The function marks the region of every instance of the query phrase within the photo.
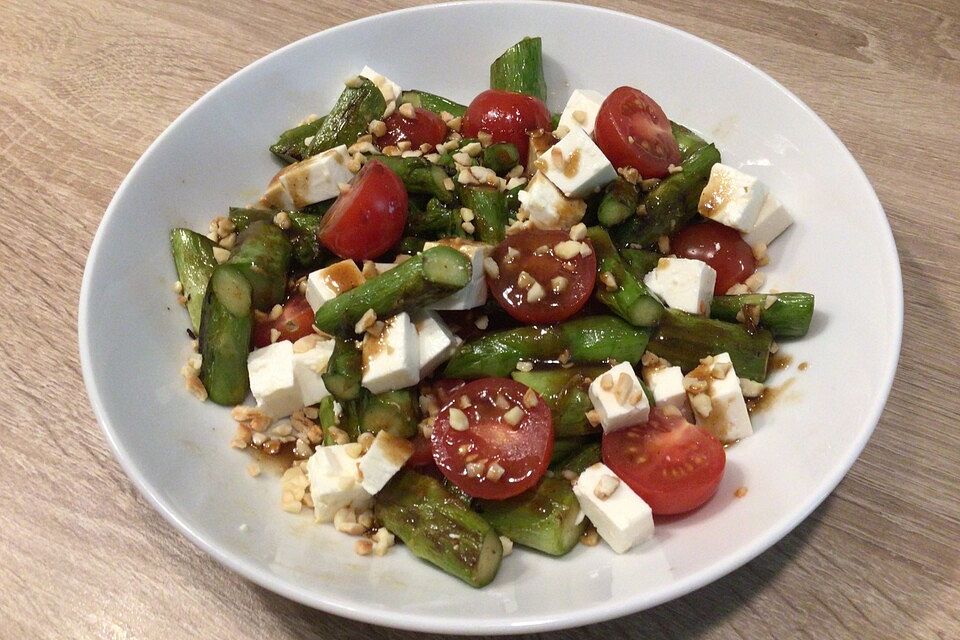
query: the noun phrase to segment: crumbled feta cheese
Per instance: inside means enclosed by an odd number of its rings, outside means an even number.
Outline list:
[[[578,499],[582,511],[595,527],[599,535],[618,553],[622,553],[652,537],[654,532],[654,523],[651,509],[627,484],[623,482],[603,463],[597,463],[582,471],[572,489]],[[612,478],[620,481],[608,495],[606,491],[596,491],[601,484],[614,485],[605,478]]]
[[[710,432],[725,444],[753,435],[753,430],[738,376],[735,372],[728,352],[713,356],[711,364],[702,364],[687,375],[697,378],[705,383],[706,389],[704,393],[710,402],[709,413],[697,410],[697,405],[693,405],[696,424]],[[719,379],[713,375],[715,367],[718,373],[724,374]],[[695,396],[691,393],[691,405]]]
[[[701,194],[698,207],[700,214],[717,222],[744,232],[750,232],[754,227],[768,191],[767,187],[756,178],[724,164],[718,163],[712,166],[709,180]]]
[[[409,313],[416,329],[419,343],[420,373],[421,378],[427,377],[441,364],[451,357],[462,341],[459,337],[454,334],[436,312],[418,309]]]
[[[413,445],[409,440],[395,436],[386,431],[380,431],[367,452],[360,458],[359,467],[362,478],[361,485],[365,491],[372,495],[378,493],[386,484],[403,466],[413,453]]]
[[[598,413],[603,430],[607,433],[647,421],[650,409],[648,400],[630,363],[625,362],[617,365],[592,381],[588,390],[588,395],[594,408]]]
[[[441,245],[450,246],[457,249],[471,260],[472,273],[470,282],[460,290],[442,299],[429,304],[426,308],[436,310],[466,310],[481,306],[487,301],[487,287],[483,265],[485,258],[492,254],[493,246],[482,243],[463,240],[445,240],[437,242],[428,242],[423,246],[425,250]]]
[[[578,128],[571,131],[556,144],[544,153],[537,162],[544,165],[543,172],[568,198],[583,198],[594,193],[617,177],[616,170],[598,147],[583,129]]]
[[[522,191],[518,191],[518,199],[520,203],[520,216],[524,219],[529,219],[534,226],[541,229],[566,229],[572,227],[581,221],[586,211],[586,204],[583,200],[567,198],[544,174],[538,171]]]
[[[378,87],[383,95],[384,99],[388,106],[400,98],[401,94],[401,86],[367,66],[364,66],[359,75],[368,79]]]
[[[272,418],[276,419],[288,416],[294,411],[302,407],[300,392],[294,376],[294,359],[293,346],[290,341],[281,341],[253,351],[249,354],[247,363],[250,389],[261,412]]]
[[[364,283],[365,279],[362,273],[354,261],[348,259],[310,273],[307,278],[305,296],[312,309],[315,311],[326,302],[340,294],[350,290]]]
[[[362,384],[373,393],[381,393],[415,385],[420,379],[419,373],[420,369],[419,344],[417,333],[408,313],[400,313],[387,320],[379,336],[365,335],[362,345],[362,361],[363,365]]]
[[[310,494],[314,504],[316,522],[332,522],[334,515],[341,509],[349,507],[359,510],[367,508],[371,502],[371,494],[361,486],[361,476],[357,460],[348,453],[348,445],[319,446],[316,451],[307,461],[307,474],[310,485]]]
[[[669,307],[694,314],[709,315],[717,275],[715,270],[702,261],[682,258],[661,258],[656,267],[644,276],[644,284]]]
[[[346,145],[341,145],[288,166],[277,178],[292,202],[293,208],[299,209],[309,205],[336,197],[340,194],[339,184],[351,182],[353,175],[347,166],[350,160]]]
[[[768,193],[760,209],[755,223],[752,229],[745,233],[743,237],[746,242],[752,246],[761,244],[768,245],[794,223],[791,214],[775,196]]]
[[[567,102],[559,119],[558,128],[564,129],[568,132],[580,127],[589,136],[593,136],[596,117],[602,104],[605,99],[604,95],[592,90],[582,90],[578,89],[573,92]]]
[[[684,374],[679,366],[660,368],[645,368],[643,374],[644,380],[652,393],[656,407],[672,406],[677,408],[688,421],[692,421],[694,418],[688,403],[686,390],[683,385]]]

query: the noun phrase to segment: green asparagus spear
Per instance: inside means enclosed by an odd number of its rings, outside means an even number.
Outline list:
[[[287,273],[291,252],[291,246],[289,241],[281,230],[274,224],[262,221],[255,221],[239,234],[236,247],[229,258],[228,263],[237,267],[245,276],[250,283],[252,290],[253,308],[266,311],[283,301],[286,289]]]
[[[323,446],[330,446],[336,444],[335,438],[332,436],[331,427],[339,427],[339,419],[337,415],[335,398],[332,396],[326,396],[320,402],[318,406],[318,421],[323,433]]]
[[[596,440],[596,436],[576,436],[572,437],[555,438],[554,447],[551,457],[549,468],[552,470],[560,469],[562,464],[572,456],[579,452],[585,447]]]
[[[234,265],[220,265],[213,270],[204,302],[199,334],[199,348],[202,358],[200,377],[211,401],[223,405],[235,405],[244,401],[248,391],[247,359],[252,328],[251,303],[251,286],[240,268]]]
[[[404,235],[415,237],[424,240],[437,240],[443,238],[464,236],[464,232],[461,226],[463,222],[459,207],[446,205],[436,198],[431,198],[424,209],[410,206]]]
[[[612,274],[616,287],[612,290],[602,283],[596,287],[595,296],[613,311],[635,326],[651,327],[656,325],[663,310],[663,306],[658,299],[649,292],[642,279],[637,278],[621,259],[608,234],[602,227],[589,227],[587,236],[592,242],[597,258],[598,273],[603,281],[603,274]]]
[[[182,286],[182,294],[186,300],[186,305],[194,332],[199,331],[206,289],[210,276],[217,264],[213,254],[213,243],[209,238],[188,229],[178,228],[172,230],[170,238],[172,252],[179,280]]]
[[[542,101],[546,101],[547,90],[543,72],[542,51],[541,37],[526,37],[508,49],[492,63],[490,70],[490,88],[499,89],[527,94],[535,97]]]
[[[437,479],[409,470],[401,470],[377,495],[375,516],[390,531],[397,535],[414,554],[475,587],[481,587],[492,581],[499,567],[503,550],[498,534],[482,517],[466,508],[462,502],[443,488]]]
[[[414,236],[406,236],[397,244],[396,253],[401,254],[414,255],[423,251],[425,244],[425,240],[422,238]]]
[[[408,192],[430,195],[445,204],[451,204],[454,200],[454,192],[447,189],[445,185],[450,178],[441,166],[436,165],[421,157],[412,157],[386,156],[378,156],[377,160],[384,164],[399,176]]]
[[[360,397],[361,389],[361,372],[362,360],[360,351],[353,340],[336,338],[333,352],[328,362],[326,370],[322,375],[323,384],[338,401],[346,401],[355,400]]]
[[[384,430],[393,435],[404,438],[409,438],[415,435],[417,431],[418,415],[418,402],[413,389],[408,388],[376,394],[365,394],[361,406],[359,420],[359,427],[361,431],[375,433]]]
[[[715,296],[711,304],[711,318],[731,322],[738,322],[737,316],[742,309],[749,323],[751,316],[751,306],[759,317],[758,325],[770,331],[775,339],[804,337],[809,329],[814,307],[814,295],[795,291],[775,294],[752,294]]]
[[[571,362],[582,364],[601,363],[611,359],[636,363],[645,351],[649,333],[613,316],[591,316],[552,326],[525,326],[485,335],[462,345],[447,363],[443,373],[444,377],[459,378],[504,377],[510,375],[521,361],[556,363],[562,354],[568,354]]]
[[[256,221],[272,222],[278,211],[267,209],[236,207],[230,207],[228,217],[234,225],[236,232],[242,232],[252,223]]]
[[[671,126],[673,135],[678,144],[681,157],[681,161],[685,161],[691,157],[693,153],[701,149],[707,145],[706,141],[686,127],[677,123],[671,121]]]
[[[632,272],[637,279],[642,281],[643,276],[655,268],[663,255],[658,252],[638,249],[624,248],[619,251],[620,255],[626,263],[627,268]]]
[[[593,407],[587,392],[590,382],[604,371],[603,367],[582,366],[578,367],[537,370],[526,372],[515,371],[511,374],[513,379],[535,390],[544,400],[551,409],[555,436],[561,438],[596,433],[597,429],[590,424],[585,414]]]
[[[488,146],[483,150],[482,159],[482,164],[499,175],[503,175],[512,169],[520,163],[519,153],[516,146],[510,143],[498,143]]]
[[[270,150],[275,156],[288,163],[298,162],[308,157],[309,145],[307,141],[317,134],[326,118],[321,117],[310,122],[296,126],[281,133],[276,143],[270,146]]]
[[[640,201],[639,187],[620,177],[609,184],[606,188],[598,210],[598,220],[604,227],[612,227],[626,220],[635,214]]]
[[[760,382],[765,381],[770,348],[773,338],[769,331],[761,329],[751,332],[739,324],[708,319],[670,309],[662,315],[660,325],[648,344],[650,351],[687,371],[691,370],[699,364],[700,359],[728,351],[737,376]]]
[[[647,194],[643,204],[645,213],[630,218],[610,232],[618,246],[645,247],[653,245],[660,236],[672,234],[695,217],[700,194],[708,179],[712,166],[720,161],[720,154],[712,143],[694,152],[689,159],[682,163],[683,171],[666,178]]]
[[[458,250],[444,246],[437,246],[411,258],[376,278],[369,281],[326,302],[317,309],[314,325],[326,333],[352,336],[357,322],[370,308],[381,318],[386,318],[407,308],[420,307],[446,296],[469,283],[472,269],[470,260]]]
[[[536,487],[517,496],[503,500],[476,500],[475,506],[485,520],[491,524],[498,533],[519,544],[556,556],[564,555],[576,546],[587,524],[580,516],[580,506],[569,481],[555,477],[545,477]]]
[[[340,145],[352,145],[360,135],[365,134],[371,121],[382,117],[387,106],[380,89],[367,78],[357,77],[357,86],[347,86],[342,93],[337,102],[316,133],[309,147],[308,156],[312,156]]]
[[[472,222],[475,228],[475,237],[482,242],[489,244],[497,244],[505,238],[505,231],[507,215],[507,208],[504,193],[493,187],[473,186],[460,186],[459,191],[460,199],[464,207],[470,209],[474,215]]]
[[[562,462],[556,467],[560,472],[565,471],[570,471],[576,474],[579,474],[592,465],[602,461],[601,448],[601,442],[596,441],[592,441]]]
[[[402,92],[400,100],[400,104],[409,103],[413,105],[433,112],[439,115],[445,111],[455,117],[462,117],[466,111],[466,106],[434,94],[417,90],[409,90]]]
[[[288,212],[291,223],[290,228],[286,231],[291,243],[293,261],[300,268],[310,270],[317,268],[331,255],[320,242],[316,232],[322,220],[322,215],[299,212]]]

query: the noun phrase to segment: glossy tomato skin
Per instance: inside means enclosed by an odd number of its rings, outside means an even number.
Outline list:
[[[279,333],[278,341],[288,340],[292,342],[313,333],[314,312],[304,296],[298,294],[290,298],[284,303],[281,315],[275,320],[256,321],[252,333],[252,342],[255,349],[271,345],[271,331],[276,329]]]
[[[411,441],[414,447],[414,452],[407,460],[404,466],[411,468],[418,468],[433,465],[433,458],[431,442],[421,434],[417,433]]]
[[[647,423],[604,434],[601,447],[603,462],[623,481],[648,504],[655,515],[673,515],[688,512],[704,504],[715,494],[725,468],[725,452],[722,444],[711,434],[688,422],[682,417],[668,417],[654,407]]]
[[[396,174],[379,161],[370,160],[354,178],[348,191],[340,195],[325,215],[322,225],[317,232],[318,238],[323,245],[340,257],[358,260],[372,259],[384,253],[398,242],[401,238],[408,214],[408,197],[402,181]]]
[[[507,378],[488,378],[473,381],[460,388],[455,397],[442,407],[435,420],[431,439],[434,461],[443,475],[470,496],[487,499],[503,499],[517,495],[537,484],[546,471],[553,450],[554,434],[551,413],[545,402],[534,393],[536,404],[529,406],[524,405],[524,396],[530,389],[524,385]],[[467,417],[468,426],[464,431],[451,427],[452,411],[460,412]],[[524,411],[519,424],[511,425],[505,418],[506,412],[515,405]],[[498,480],[488,476],[485,470],[495,462],[504,469]],[[469,463],[479,464],[481,469],[472,473],[468,468]],[[504,399],[507,410],[497,405],[498,394]],[[462,396],[469,398],[469,406],[463,406]]]
[[[671,251],[679,257],[704,261],[717,272],[714,295],[722,295],[734,285],[743,282],[756,271],[756,262],[751,248],[737,230],[713,221],[707,221],[683,228],[673,236],[670,243]]]
[[[522,159],[527,157],[529,142],[528,133],[539,129],[550,129],[550,114],[545,104],[535,97],[508,91],[491,89],[481,93],[472,101],[463,117],[460,131],[463,136],[469,138],[477,137],[479,131],[488,131],[492,136],[494,142],[505,142],[515,144]]]
[[[556,245],[570,240],[569,232],[560,230],[543,230],[530,228],[510,235],[496,247],[492,255],[499,268],[498,278],[487,275],[489,289],[498,303],[507,313],[520,322],[531,324],[561,322],[581,310],[591,296],[596,278],[596,256],[592,250],[587,256],[579,255],[564,261],[553,252]],[[528,301],[529,288],[521,285],[517,280],[522,272],[529,274],[547,291],[541,301]],[[554,290],[550,283],[557,277],[563,277],[567,283],[560,289]],[[511,259],[506,259],[510,248],[520,253]]]
[[[441,118],[432,112],[417,106],[414,110],[415,117],[411,119],[402,115],[399,110],[395,111],[384,120],[386,127],[386,133],[376,139],[377,146],[381,149],[391,145],[395,146],[401,141],[409,141],[414,149],[425,143],[434,146],[445,141],[448,128]]]
[[[673,135],[670,122],[659,105],[643,92],[631,87],[623,86],[613,91],[603,102],[597,116],[595,127],[596,143],[615,167],[634,167],[645,178],[662,178],[668,176],[670,164],[679,165],[681,159],[679,147]]]

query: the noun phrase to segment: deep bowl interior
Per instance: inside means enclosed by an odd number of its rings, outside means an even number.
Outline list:
[[[570,4],[485,2],[430,6],[376,16],[311,36],[260,60],[219,85],[175,121],[141,158],[116,194],[102,222],[88,260],[81,297],[80,347],[90,399],[115,453],[137,486],[166,518],[218,560],[271,590],[333,613],[385,625],[443,632],[498,633],[575,626],[640,610],[695,589],[741,565],[787,533],[831,491],[863,447],[882,410],[896,364],[902,321],[902,295],[896,251],[885,216],[867,179],[843,145],[812,111],[763,73],[713,45],[663,25],[614,12]],[[228,448],[233,428],[227,409],[193,401],[178,373],[189,352],[186,314],[174,301],[168,233],[174,225],[201,229],[229,206],[253,201],[278,167],[266,149],[278,132],[310,113],[324,113],[335,101],[344,80],[366,64],[409,88],[422,88],[466,102],[487,85],[489,62],[506,47],[528,33],[543,36],[550,107],[558,111],[573,88],[590,88],[605,92],[624,84],[640,87],[659,102],[669,116],[716,141],[726,162],[760,176],[791,210],[799,222],[771,247],[770,288],[815,292],[818,311],[807,339],[782,346],[794,365],[774,377],[774,384],[787,385],[774,408],[755,417],[756,435],[728,450],[728,471],[714,500],[687,518],[658,524],[655,541],[620,557],[605,547],[579,547],[560,560],[520,550],[507,559],[494,583],[478,592],[418,561],[400,547],[381,559],[354,556],[351,538],[279,509],[279,478],[269,472],[254,480],[245,474],[246,454]],[[744,499],[733,497],[738,487],[748,488]]]

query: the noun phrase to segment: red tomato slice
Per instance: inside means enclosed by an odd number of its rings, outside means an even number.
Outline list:
[[[586,304],[593,290],[596,278],[596,256],[592,251],[586,256],[578,254],[573,258],[563,259],[556,255],[555,247],[560,243],[570,241],[569,232],[557,230],[526,229],[509,236],[497,246],[492,255],[499,268],[498,278],[487,275],[488,285],[496,300],[505,311],[518,321],[530,324],[559,322],[572,316]],[[544,289],[543,297],[537,301],[536,287],[524,276],[521,283],[521,273],[526,273]]]
[[[386,133],[376,139],[377,146],[381,149],[391,145],[396,145],[402,141],[409,141],[414,149],[425,143],[432,146],[444,142],[447,134],[448,128],[441,118],[432,112],[416,106],[414,118],[408,118],[402,115],[398,109],[384,120],[386,127]]]
[[[735,284],[744,282],[756,270],[756,262],[751,248],[738,231],[714,221],[706,221],[682,229],[672,237],[670,243],[671,251],[679,257],[702,260],[708,264],[717,272],[714,294],[722,295]]]
[[[255,348],[265,347],[271,344],[271,331],[276,330],[280,333],[276,341],[288,340],[292,342],[313,333],[314,312],[303,295],[295,295],[287,300],[283,307],[283,313],[275,320],[256,321],[252,333],[252,341]]]
[[[663,515],[680,514],[699,507],[714,495],[724,472],[725,454],[723,446],[713,435],[679,417],[667,417],[657,409],[652,409],[649,422],[605,434],[602,441],[602,456],[604,463],[650,506],[654,514]]]
[[[431,442],[419,433],[412,438],[411,442],[414,447],[414,453],[406,460],[405,467],[415,468],[422,467],[433,464],[433,456]]]
[[[434,460],[443,475],[470,496],[489,499],[504,499],[518,494],[534,486],[545,473],[553,450],[554,434],[550,410],[542,399],[525,385],[506,378],[487,378],[471,382],[459,389],[456,396],[442,408],[435,421],[431,440]],[[508,414],[514,406],[520,409],[519,421],[513,425]],[[529,407],[524,404],[524,397],[529,391],[536,400],[536,404]]]
[[[597,144],[615,167],[633,167],[645,178],[662,178],[668,175],[668,167],[672,164],[679,164],[681,159],[679,148],[673,135],[670,122],[659,105],[639,90],[624,86],[613,91],[602,104],[596,120],[595,135]]]
[[[463,117],[460,131],[464,137],[476,137],[480,131],[487,131],[492,135],[493,141],[511,143],[516,146],[521,158],[527,157],[529,143],[528,132],[540,129],[550,129],[550,115],[545,104],[537,98],[523,94],[508,91],[491,89],[481,93],[472,101]]]
[[[400,240],[406,223],[408,211],[408,196],[401,180],[396,174],[379,161],[370,160],[354,178],[348,191],[340,195],[327,212],[317,233],[320,242],[338,256],[357,260],[372,259],[384,253]]]

